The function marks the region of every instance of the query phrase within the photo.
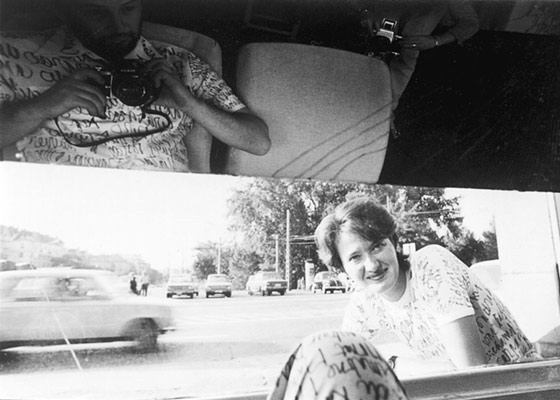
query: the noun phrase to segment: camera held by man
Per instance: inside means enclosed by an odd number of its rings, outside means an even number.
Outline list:
[[[386,61],[390,60],[391,58],[399,56],[400,52],[400,44],[399,42],[402,36],[397,35],[397,20],[385,19],[382,20],[381,27],[377,30],[369,38],[366,47],[366,55],[382,59]]]
[[[157,99],[160,93],[160,89],[156,88],[150,78],[144,71],[143,64],[140,60],[132,59],[123,59],[117,63],[103,67],[98,67],[97,70],[103,77],[105,81],[103,89],[107,97],[116,97],[123,103],[130,106],[144,107],[149,105]]]

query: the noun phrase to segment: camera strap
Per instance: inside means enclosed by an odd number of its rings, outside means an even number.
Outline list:
[[[146,114],[156,115],[164,118],[166,121],[165,125],[156,129],[139,132],[118,135],[90,141],[91,142],[80,142],[78,143],[71,140],[66,133],[64,133],[59,124],[58,117],[54,118],[54,121],[61,135],[67,143],[73,146],[82,148],[95,146],[103,144],[113,140],[128,138],[146,137],[155,134],[160,133],[168,129],[172,124],[171,118],[165,112],[145,107],[142,107],[142,119],[145,118]]]

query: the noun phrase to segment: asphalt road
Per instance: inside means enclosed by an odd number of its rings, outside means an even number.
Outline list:
[[[339,327],[349,294],[312,294],[308,292],[291,291],[284,296],[249,296],[244,292],[234,292],[232,298],[218,297],[173,298],[168,300],[175,312],[177,330],[159,337],[158,352],[139,354],[123,343],[75,346],[75,357],[63,346],[44,348],[22,348],[7,352],[0,352],[0,398],[21,399],[101,399],[106,398],[135,399],[171,398],[176,399],[248,392],[264,392],[273,384],[289,353],[303,337],[317,330]],[[164,297],[162,288],[151,288],[149,295]],[[387,336],[386,341],[394,340]]]

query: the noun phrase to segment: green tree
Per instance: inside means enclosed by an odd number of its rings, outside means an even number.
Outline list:
[[[490,229],[482,233],[482,239],[476,238],[473,232],[463,229],[460,235],[448,239],[447,244],[448,248],[460,259],[467,265],[471,265],[477,262],[494,259],[498,259],[498,250],[497,245],[496,234],[493,224]]]
[[[209,274],[215,273],[217,272],[216,263],[218,247],[216,243],[211,242],[207,242],[196,247],[194,251],[197,251],[194,262],[193,267],[193,272],[195,277],[199,280],[205,280]]]

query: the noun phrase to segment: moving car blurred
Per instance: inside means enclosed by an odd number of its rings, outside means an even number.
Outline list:
[[[288,284],[287,280],[283,278],[277,273],[273,271],[260,271],[250,277],[247,283],[247,291],[250,296],[256,293],[262,294],[263,296],[268,295],[270,296],[273,292],[277,292],[281,295],[285,295]]]
[[[231,297],[232,293],[232,284],[227,275],[223,274],[209,274],[205,283],[204,288],[205,293],[207,298],[214,295],[218,294],[222,294],[226,297]]]
[[[324,271],[322,272],[318,272],[314,277],[312,289],[314,294],[318,291],[322,291],[325,294],[329,292],[333,293],[336,291],[346,292],[346,287],[338,277],[337,273],[328,271]]]
[[[158,335],[173,329],[172,309],[163,302],[144,297],[133,296],[118,286],[118,278],[109,271],[62,268],[43,268],[45,269],[0,272],[0,349],[25,345],[42,345],[70,343],[102,342],[128,340],[136,342],[136,347],[141,350],[152,350],[156,348]]]
[[[196,294],[198,297],[198,287],[196,283],[194,283],[189,275],[171,275],[166,286],[166,297],[171,298],[174,296],[187,296],[192,299]]]

